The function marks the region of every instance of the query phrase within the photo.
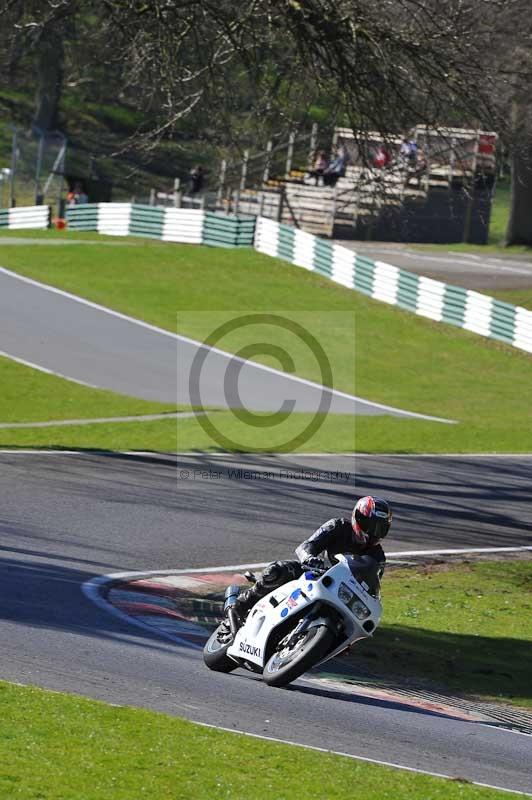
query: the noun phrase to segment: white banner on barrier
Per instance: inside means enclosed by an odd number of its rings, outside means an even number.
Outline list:
[[[372,298],[394,305],[397,303],[397,295],[399,275],[399,268],[380,261],[376,261],[375,264]]]
[[[276,221],[267,219],[263,217],[258,217],[256,222],[255,235],[255,249],[260,252],[273,257],[277,257],[278,251],[279,229],[279,225]]]
[[[332,280],[348,288],[354,288],[354,279],[356,254],[347,248],[340,245],[334,245],[332,256]]]
[[[129,235],[129,228],[131,213],[131,203],[102,203],[98,205],[98,218],[97,231],[102,234],[125,236]]]
[[[421,276],[419,279],[416,313],[436,321],[441,321],[442,319],[445,288],[445,284],[441,282]]]
[[[162,238],[163,241],[195,244],[201,244],[203,237],[203,229],[205,217],[205,212],[197,209],[189,209],[167,208],[165,210]]]
[[[294,234],[294,240],[293,263],[297,266],[305,268],[311,271],[314,269],[314,245],[317,237],[304,231],[295,229]]]
[[[462,327],[467,330],[485,336],[489,336],[491,332],[491,321],[493,306],[493,298],[470,290],[468,290],[466,297],[466,304],[464,320]]]
[[[49,224],[50,210],[48,206],[39,205],[41,206],[21,207],[16,207],[8,209],[8,229],[47,229]]]

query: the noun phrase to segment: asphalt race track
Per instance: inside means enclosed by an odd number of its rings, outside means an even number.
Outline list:
[[[51,288],[23,278],[0,267],[0,337],[2,353],[83,383],[150,400],[199,406],[200,402],[189,393],[189,376],[199,348],[198,343]],[[329,410],[320,403],[329,399],[331,413],[360,414],[388,414],[411,417],[424,416],[391,408],[322,387],[282,372],[267,369],[248,361],[240,363],[226,354],[211,350],[206,356],[200,379],[200,399],[205,406],[242,407],[260,411],[277,411],[287,399],[292,400],[294,412]],[[225,390],[224,381],[230,365],[239,387],[240,397],[231,398]]]
[[[228,470],[240,466],[237,457],[178,456],[177,472],[174,457],[2,452],[0,456],[2,556],[0,566],[1,678],[154,709],[224,727],[290,740],[507,788],[531,792],[532,737],[405,705],[329,689],[301,680],[287,690],[272,690],[251,674],[218,675],[204,668],[199,654],[124,623],[96,607],[82,594],[81,585],[93,576],[121,571],[167,570],[264,561],[289,555],[297,543],[327,517],[348,512],[356,495],[377,490],[391,499],[396,514],[389,551],[437,547],[532,545],[532,508],[529,499],[532,457],[299,457],[246,459],[247,479],[230,478]]]

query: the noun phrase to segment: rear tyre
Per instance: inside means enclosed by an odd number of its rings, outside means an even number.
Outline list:
[[[334,634],[324,625],[310,628],[303,632],[299,638],[293,643],[289,642],[290,634],[279,644],[276,650],[264,667],[263,676],[264,681],[270,686],[279,687],[285,686],[304,673],[323,658],[329,650],[334,640]]]
[[[220,629],[220,625],[210,637],[205,645],[203,652],[203,656],[204,662],[209,669],[220,672],[228,673],[237,668],[238,664],[226,654],[228,649],[232,643],[232,639],[224,636],[221,641],[218,637]]]

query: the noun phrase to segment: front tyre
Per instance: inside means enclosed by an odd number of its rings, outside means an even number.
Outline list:
[[[279,687],[285,686],[300,676],[322,659],[330,649],[334,639],[334,635],[327,627],[320,625],[306,630],[292,642],[292,636],[288,635],[279,644],[277,648],[264,667],[263,676],[264,681],[270,686]]]
[[[222,639],[218,638],[220,631],[220,625],[210,637],[204,647],[203,654],[204,662],[209,669],[220,672],[228,673],[237,668],[238,664],[226,654],[232,642],[232,637],[223,636]]]

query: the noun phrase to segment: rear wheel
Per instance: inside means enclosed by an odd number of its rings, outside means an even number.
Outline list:
[[[300,634],[289,633],[280,643],[273,654],[266,664],[263,673],[263,679],[269,686],[280,687],[286,685],[304,673],[324,657],[329,650],[334,640],[334,634],[326,627],[322,625],[306,629]]]
[[[210,637],[205,645],[203,652],[204,662],[209,669],[221,672],[228,673],[237,668],[238,664],[231,658],[227,654],[227,650],[232,643],[232,637],[226,634],[221,635],[220,625]]]

